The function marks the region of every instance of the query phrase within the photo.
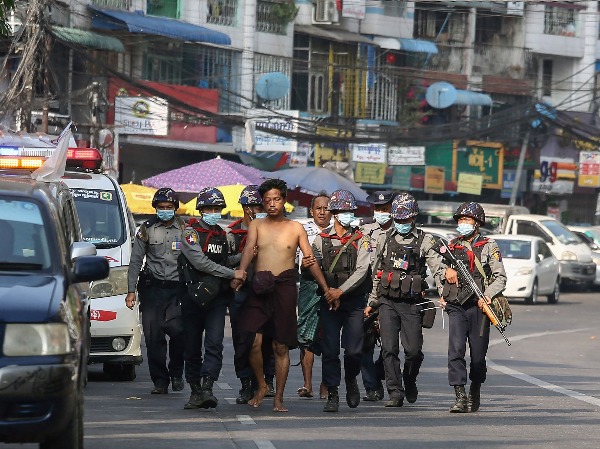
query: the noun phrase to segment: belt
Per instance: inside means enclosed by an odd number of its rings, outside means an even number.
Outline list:
[[[179,281],[160,280],[153,277],[152,277],[150,282],[151,286],[160,288],[169,289],[173,289],[181,287],[179,286],[181,285]]]

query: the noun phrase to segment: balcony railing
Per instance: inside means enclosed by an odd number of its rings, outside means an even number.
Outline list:
[[[92,0],[91,3],[96,6],[120,10],[125,10],[127,11],[131,9],[133,4],[133,0]]]
[[[207,23],[228,26],[234,26],[237,12],[238,0],[207,0]]]
[[[267,1],[259,1],[257,2],[256,17],[256,27],[257,31],[275,34],[286,34],[287,22],[282,21],[280,17],[276,13],[276,9],[280,8],[280,4]]]
[[[475,45],[474,50],[474,55],[473,72],[483,75],[489,75],[502,76],[517,79],[528,79],[532,77],[534,72],[533,67],[533,59],[532,52],[526,48],[491,45]]]

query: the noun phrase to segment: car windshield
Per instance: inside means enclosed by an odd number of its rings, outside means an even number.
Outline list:
[[[495,241],[498,245],[503,258],[514,259],[521,259],[525,260],[530,259],[531,255],[531,242],[527,241],[499,239]]]
[[[560,223],[554,220],[543,220],[542,223],[552,234],[554,234],[559,241],[564,244],[576,244],[581,243],[581,240],[570,230]]]
[[[118,247],[124,243],[124,224],[122,220],[123,215],[120,210],[120,206],[116,192],[112,191],[107,191],[75,188],[71,190],[75,201],[80,223],[83,240],[94,244],[98,248],[107,248]]]
[[[0,247],[0,270],[37,270],[49,268],[51,261],[47,235],[39,206],[34,202],[27,200],[13,200],[6,198],[0,198],[0,233],[3,241]]]

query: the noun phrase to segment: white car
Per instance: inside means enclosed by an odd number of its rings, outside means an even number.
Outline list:
[[[596,274],[595,279],[592,284],[595,286],[600,286],[600,247],[596,244],[594,239],[589,232],[585,231],[579,231],[580,227],[568,227],[585,243],[589,246],[592,252],[592,260],[596,265]]]
[[[574,232],[578,232],[582,233],[586,235],[592,239],[596,245],[600,247],[600,226],[568,226],[568,230],[569,229]]]
[[[503,294],[508,298],[523,298],[527,304],[532,304],[537,302],[539,296],[547,296],[548,303],[558,303],[560,291],[560,263],[543,239],[535,236],[521,235],[492,235],[489,237],[496,241],[500,249],[507,276],[507,284]]]

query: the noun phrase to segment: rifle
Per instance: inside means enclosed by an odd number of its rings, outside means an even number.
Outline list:
[[[512,345],[503,332],[507,328],[501,324],[499,319],[492,307],[486,302],[484,294],[473,278],[463,261],[457,258],[442,239],[438,239],[438,243],[434,246],[434,250],[440,254],[445,259],[455,266],[459,279],[463,285],[463,290],[466,289],[479,298],[484,299],[483,311],[490,321],[493,326],[497,329],[505,340],[508,346]],[[466,296],[461,303],[462,305],[471,295]]]

